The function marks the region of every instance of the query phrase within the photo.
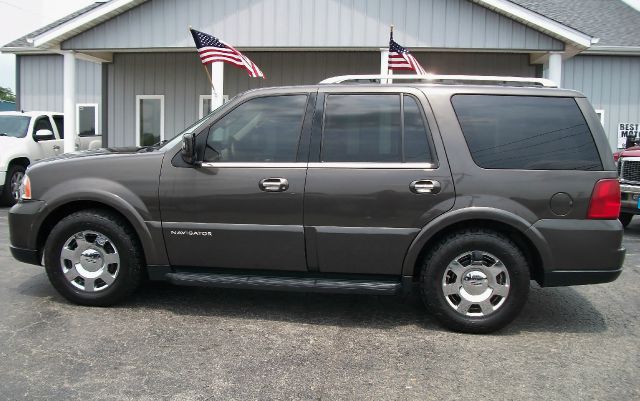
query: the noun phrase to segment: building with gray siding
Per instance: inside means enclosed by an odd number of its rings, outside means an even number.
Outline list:
[[[389,26],[393,23],[395,39],[410,50],[429,72],[441,74],[502,75],[551,78],[562,86],[583,92],[599,112],[613,149],[619,145],[620,124],[640,124],[640,12],[618,0],[299,0],[113,0],[94,4],[4,46],[1,51],[17,54],[17,107],[26,110],[42,109],[63,112],[70,122],[64,124],[67,138],[77,134],[76,114],[94,109],[96,130],[108,146],[126,146],[144,143],[146,130],[153,134],[149,138],[171,138],[207,111],[212,92],[188,31],[189,26],[221,38],[245,53],[262,69],[268,79],[251,79],[244,71],[228,66],[224,67],[223,91],[226,98],[255,87],[315,83],[332,75],[381,73],[381,49],[387,45]]]

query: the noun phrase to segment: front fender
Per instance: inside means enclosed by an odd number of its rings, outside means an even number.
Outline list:
[[[10,164],[13,160],[22,158],[29,160],[29,165],[33,162],[27,153],[21,152],[11,152],[10,150],[8,154],[4,152],[0,157],[0,171],[7,171]],[[0,183],[1,186],[4,183]]]
[[[102,204],[117,211],[125,217],[135,230],[141,242],[148,264],[168,264],[160,229],[153,230],[161,225],[154,223],[152,214],[145,203],[139,196],[123,185],[115,181],[95,177],[87,178],[79,177],[71,180],[64,181],[48,189],[43,193],[42,198],[47,200],[39,214],[39,218],[35,223],[39,230],[46,218],[60,208],[73,202],[89,201]]]
[[[492,221],[508,225],[522,234],[531,241],[536,248],[540,255],[544,266],[548,264],[551,259],[551,255],[549,246],[545,239],[531,223],[516,214],[503,210],[490,207],[471,206],[452,210],[436,218],[430,222],[423,228],[412,242],[403,263],[403,276],[412,276],[414,273],[414,269],[421,252],[430,239],[447,228],[455,224],[467,221],[477,220]]]

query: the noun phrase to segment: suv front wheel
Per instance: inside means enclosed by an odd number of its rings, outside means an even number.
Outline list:
[[[516,317],[524,305],[528,296],[530,275],[528,263],[518,246],[505,236],[495,231],[478,229],[459,231],[445,237],[436,244],[432,251],[428,254],[422,267],[420,284],[422,298],[429,312],[443,325],[453,330],[468,333],[489,333],[504,327]]]
[[[46,272],[54,288],[62,295],[70,301],[78,304],[96,306],[108,306],[121,301],[130,295],[138,286],[141,279],[143,260],[136,234],[122,218],[114,214],[100,210],[87,210],[74,213],[63,219],[53,228],[46,243],[44,256]]]

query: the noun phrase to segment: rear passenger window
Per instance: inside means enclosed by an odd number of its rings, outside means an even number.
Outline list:
[[[413,163],[420,162],[431,161],[432,159],[428,139],[429,135],[422,112],[415,98],[408,96],[404,96],[404,139],[405,161]]]
[[[569,170],[602,170],[602,164],[590,130],[574,98],[519,96],[477,95],[454,95],[451,100],[473,159],[478,166],[491,169]]]
[[[329,162],[426,162],[431,161],[431,153],[429,148],[428,133],[420,107],[413,97],[396,94],[340,94],[328,96],[326,101],[322,143],[322,162]],[[401,100],[404,100],[404,134],[402,129],[403,125]]]

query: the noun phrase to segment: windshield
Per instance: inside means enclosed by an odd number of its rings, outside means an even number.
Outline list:
[[[0,115],[0,136],[7,136],[19,138],[22,138],[26,136],[30,121],[31,118],[27,116],[5,115]]]
[[[203,125],[204,125],[211,115],[215,112],[223,111],[228,108],[232,101],[228,101],[218,108],[214,110],[179,133],[169,140],[165,140],[159,148],[169,148],[173,146],[182,140],[183,134],[187,133],[191,133],[196,131]]]

